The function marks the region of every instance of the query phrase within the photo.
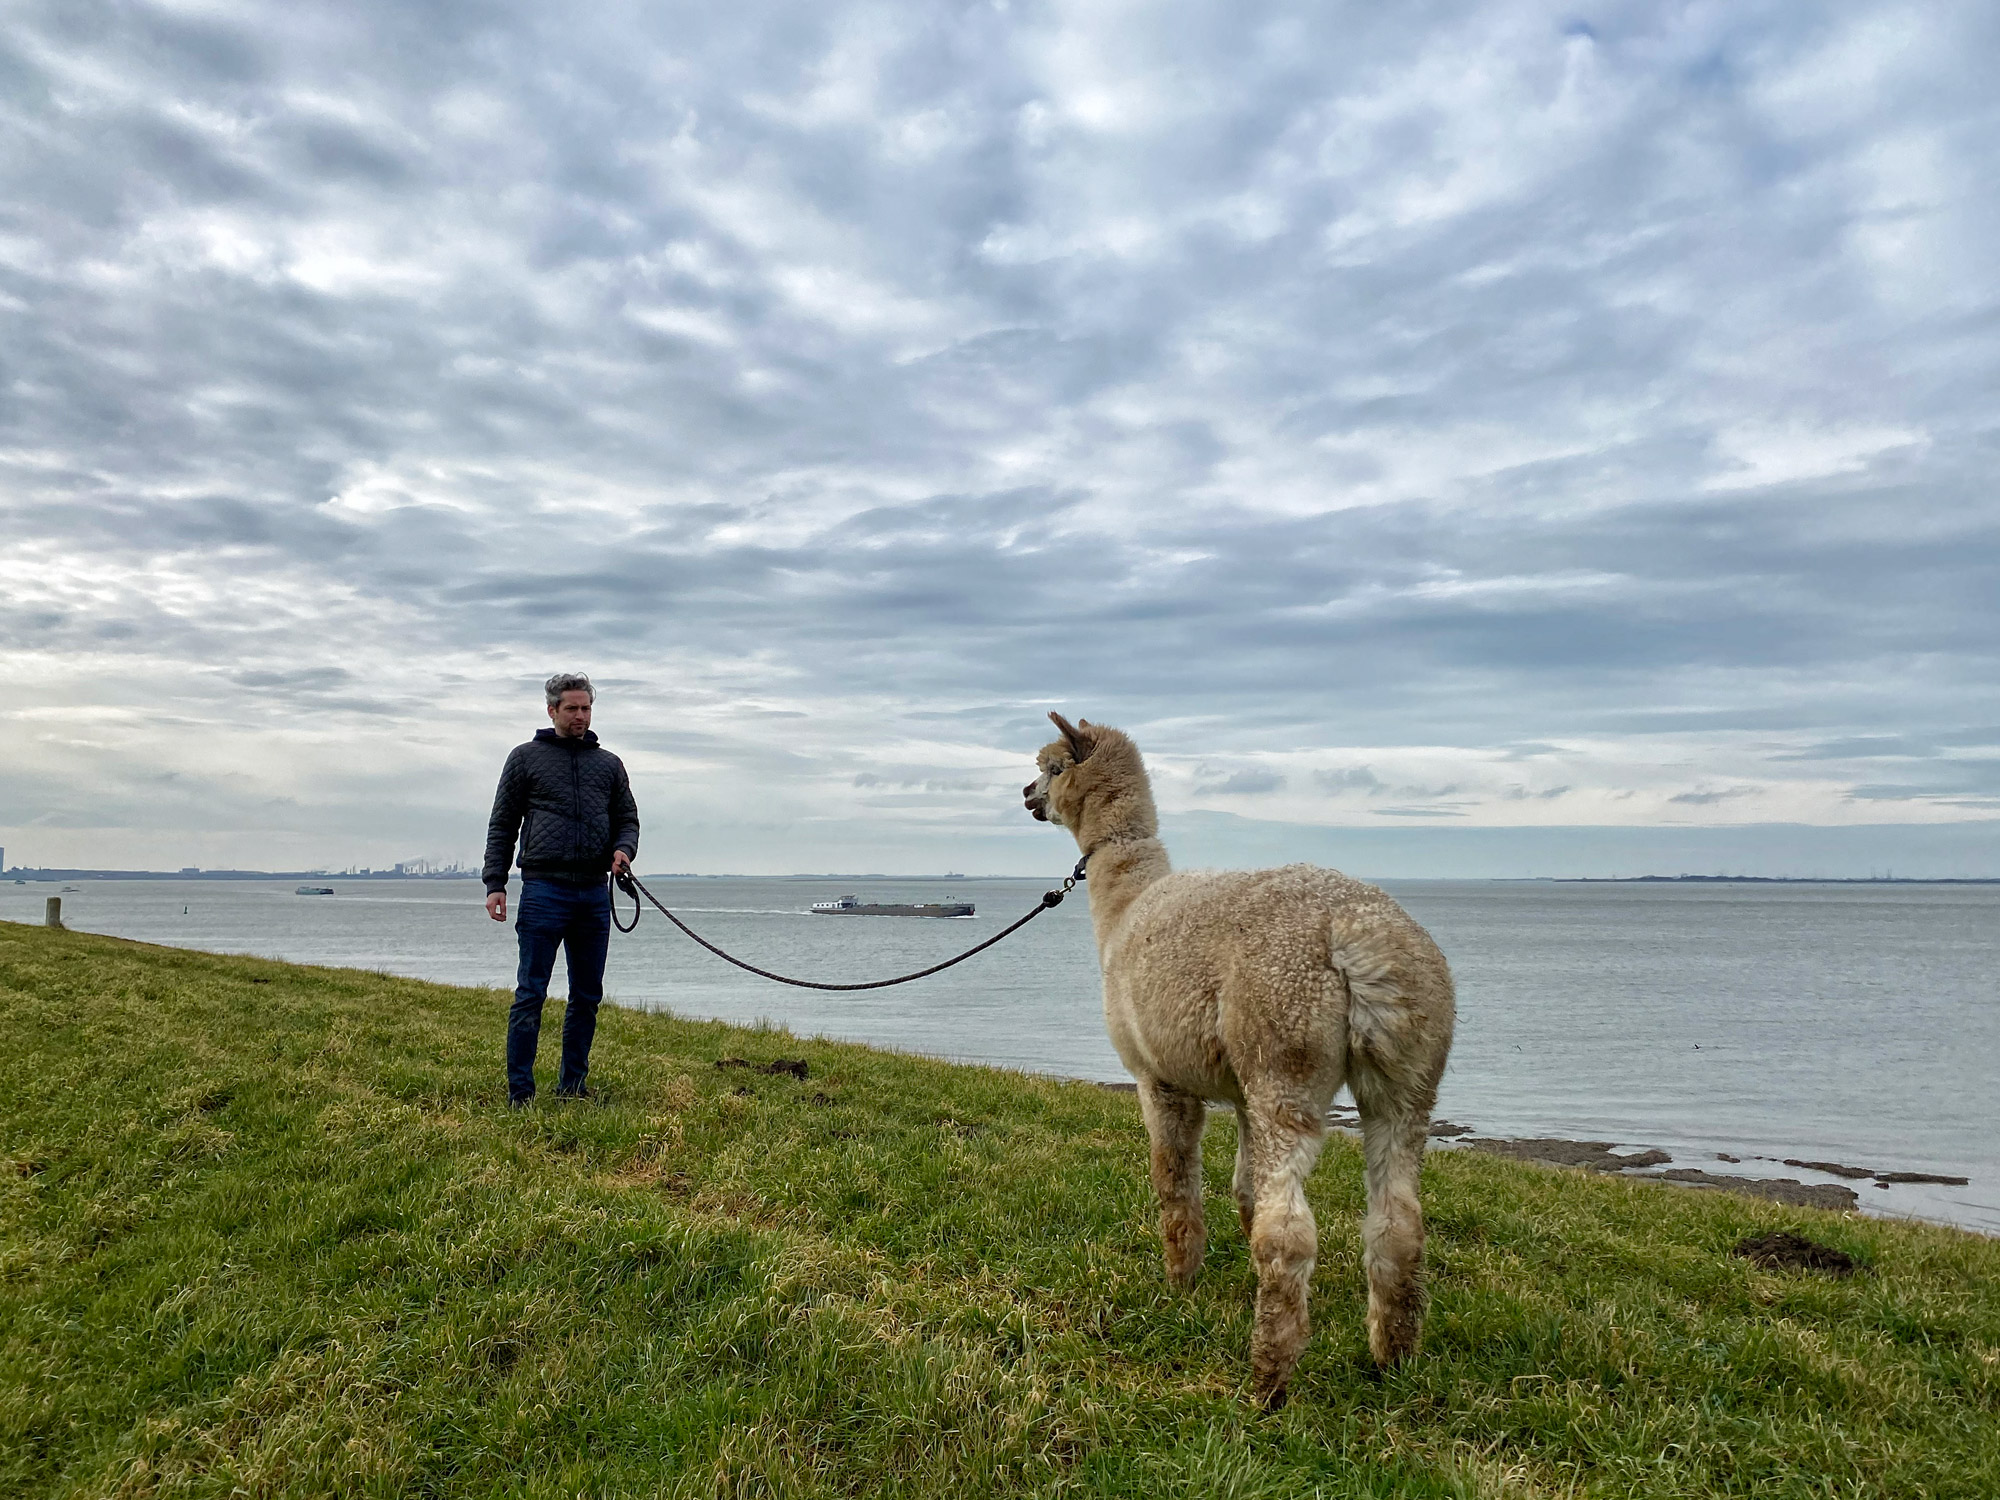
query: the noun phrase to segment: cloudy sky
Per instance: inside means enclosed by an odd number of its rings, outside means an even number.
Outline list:
[[[0,832],[9,864],[300,867],[475,856],[500,757],[542,722],[539,680],[565,667],[599,680],[598,730],[634,772],[649,870],[1060,870],[1064,837],[1023,818],[1017,793],[1052,706],[1131,729],[1149,755],[1171,836],[1203,861],[1317,857],[1369,874],[1563,873],[1659,867],[2000,874],[2000,94],[2000,10],[1986,5],[1589,4],[562,4],[442,0],[14,0],[0,14]]]

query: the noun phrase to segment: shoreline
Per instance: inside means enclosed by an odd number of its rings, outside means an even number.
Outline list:
[[[1749,1152],[1674,1153],[1653,1145],[1549,1136],[1511,1137],[1483,1135],[1473,1126],[1439,1118],[1430,1122],[1430,1145],[1499,1156],[1553,1169],[1576,1170],[1699,1191],[1730,1193],[1791,1206],[1815,1208],[1896,1220],[1913,1219],[1995,1239],[1995,1232],[1921,1211],[1925,1205],[1897,1189],[1924,1187],[1969,1187],[1971,1178],[1938,1172],[1887,1170],[1803,1157],[1776,1157]],[[1358,1140],[1361,1122],[1354,1105],[1336,1102],[1327,1115],[1331,1129]],[[1101,1089],[1136,1093],[1135,1082],[1093,1080]],[[1890,1196],[1877,1200],[1865,1197],[1849,1182],[1863,1184]],[[1787,1168],[1804,1176],[1772,1176],[1766,1167]],[[1234,1109],[1227,1102],[1211,1101],[1211,1108]]]
[[[1939,885],[1950,886],[1977,886],[2000,885],[2000,877],[1899,877],[1895,876],[1831,877],[1679,874],[1605,877],[1528,877],[1533,880],[1557,884],[1733,884],[1887,886]]]
[[[1563,1101],[1551,1094],[1556,1111],[1531,1107],[1535,1100],[1456,1101],[1474,1110],[1470,1127],[1432,1135],[1439,1143],[1645,1180],[1892,1218],[1913,1218],[2000,1238],[2000,1190],[1988,1152],[1972,1150],[1955,1131],[1907,1141],[1896,1151],[1865,1126],[1848,1129],[1822,1112],[1807,1120],[1775,1098],[1757,1118],[1708,1119],[1700,1112],[1676,1111],[1677,1126],[1618,1109],[1606,1099],[1586,1109],[1560,1109]],[[869,1039],[872,1044],[934,1057],[1071,1077],[1086,1070],[1100,1080],[1116,1074],[1115,1058],[1105,1067],[1076,1049],[1041,1048],[1037,1056],[997,1057],[988,1049],[928,1035]],[[658,1007],[693,1017],[723,1018],[735,1013],[731,1006],[679,995],[661,999],[611,994],[607,1001],[644,1010]],[[802,1035],[849,1035],[832,1017],[822,1014],[788,1017]],[[343,956],[305,960],[366,970],[380,959]],[[188,938],[162,933],[143,939],[182,949]],[[1947,1171],[1971,1174],[1966,1184],[1912,1180],[1947,1176]],[[186,884],[175,887],[171,910],[179,914]],[[360,884],[376,889],[403,883],[392,877]],[[450,975],[430,974],[449,983],[465,983],[455,964]],[[1333,1122],[1353,1128],[1354,1116],[1343,1108]],[[1497,1126],[1479,1127],[1478,1113],[1497,1115]],[[1665,1159],[1638,1160],[1649,1150],[1665,1153]]]

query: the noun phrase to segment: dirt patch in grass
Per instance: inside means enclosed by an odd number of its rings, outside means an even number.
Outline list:
[[[773,1076],[788,1075],[800,1081],[806,1080],[810,1074],[807,1061],[795,1059],[777,1059],[767,1064],[757,1064],[741,1058],[731,1057],[719,1060],[713,1065],[717,1070],[742,1069]]]
[[[1732,1254],[1748,1259],[1761,1268],[1777,1270],[1817,1270],[1838,1277],[1852,1276],[1859,1268],[1857,1262],[1846,1253],[1787,1231],[1775,1231],[1746,1238],[1734,1247]]]

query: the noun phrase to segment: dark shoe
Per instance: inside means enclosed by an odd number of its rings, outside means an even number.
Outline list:
[[[531,1094],[510,1096],[508,1103],[510,1109],[520,1110],[525,1108],[534,1101],[535,1096]]]
[[[554,1097],[563,1100],[588,1101],[597,1097],[585,1086],[575,1090],[567,1090],[559,1089],[555,1091]]]

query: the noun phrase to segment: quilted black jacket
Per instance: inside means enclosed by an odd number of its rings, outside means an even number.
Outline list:
[[[488,893],[505,888],[518,834],[523,878],[557,879],[583,885],[603,881],[615,849],[636,858],[640,822],[627,774],[619,757],[601,747],[592,731],[576,738],[560,736],[553,728],[540,730],[533,739],[511,751],[500,777],[489,824],[482,875]]]

